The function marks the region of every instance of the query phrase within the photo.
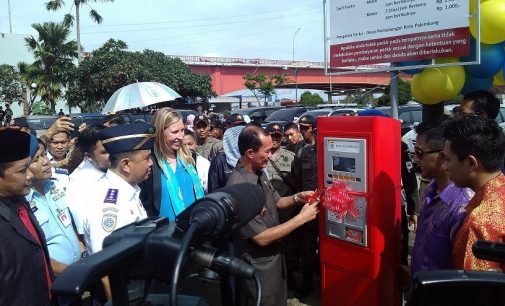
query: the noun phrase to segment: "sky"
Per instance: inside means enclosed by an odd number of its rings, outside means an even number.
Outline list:
[[[323,0],[295,0],[291,1],[271,0],[257,0],[253,1],[239,0],[135,0],[118,0],[107,2],[88,0],[88,3],[81,7],[81,43],[87,52],[99,47],[110,38],[120,39],[126,42],[132,51],[140,51],[149,49],[162,52],[169,55],[186,55],[291,60],[293,56],[293,37],[298,28],[301,28],[295,37],[294,55],[296,61],[323,61],[324,48],[323,41]],[[12,33],[19,34],[37,35],[30,25],[47,21],[61,21],[66,13],[75,11],[72,0],[66,0],[64,7],[55,12],[46,11],[44,4],[47,0],[10,0],[12,24]],[[9,33],[8,0],[0,0],[0,32]],[[103,16],[103,22],[99,24],[94,23],[89,16],[90,6]],[[72,30],[72,39],[76,37],[75,24]]]

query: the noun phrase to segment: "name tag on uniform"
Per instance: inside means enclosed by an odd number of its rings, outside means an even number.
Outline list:
[[[103,202],[106,203],[116,204],[117,203],[118,193],[118,189],[108,189],[106,196]]]
[[[68,211],[68,209],[66,208],[58,212],[58,218],[65,228],[69,226],[71,224],[71,220],[69,214],[67,213]]]
[[[36,203],[35,201],[31,201],[30,203],[30,207],[33,213],[35,213],[38,209],[37,205],[36,207]]]

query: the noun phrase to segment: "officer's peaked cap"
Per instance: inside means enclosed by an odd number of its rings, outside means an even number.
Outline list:
[[[300,117],[299,122],[300,125],[310,125],[312,128],[316,128],[317,124],[317,122],[315,118],[313,116],[309,115],[304,115]]]
[[[128,124],[105,128],[100,132],[99,137],[104,147],[109,154],[112,155],[123,152],[139,150],[149,150],[153,148],[155,133],[155,129],[152,125],[145,123],[137,123],[133,124]]]

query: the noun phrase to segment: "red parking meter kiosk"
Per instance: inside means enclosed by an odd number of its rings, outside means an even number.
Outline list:
[[[401,207],[400,168],[400,122],[394,119],[381,117],[317,117],[318,133],[317,137],[319,188],[331,186],[334,181],[341,180],[345,182],[352,196],[354,208],[357,214],[337,214],[321,206],[320,223],[321,299],[321,305],[358,306],[399,306],[398,272],[400,263],[400,211]]]

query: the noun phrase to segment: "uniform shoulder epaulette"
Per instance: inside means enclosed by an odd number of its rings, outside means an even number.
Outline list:
[[[53,168],[55,169],[55,173],[60,174],[70,175],[69,174],[69,173],[67,169],[61,168]]]

